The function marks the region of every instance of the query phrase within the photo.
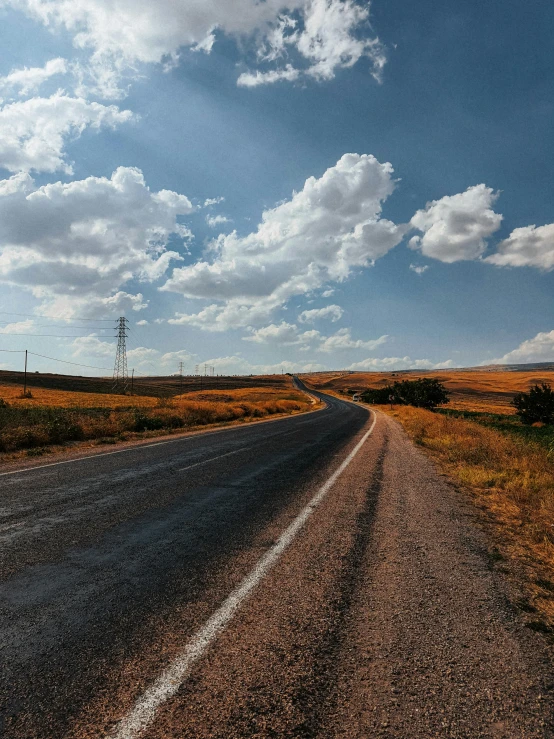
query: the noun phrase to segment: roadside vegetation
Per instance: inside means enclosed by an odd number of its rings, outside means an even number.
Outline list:
[[[402,424],[413,441],[425,449],[452,478],[473,492],[474,502],[490,516],[495,526],[495,533],[503,554],[496,550],[498,558],[513,557],[523,571],[523,578],[529,597],[528,610],[541,612],[550,628],[554,627],[554,428],[526,426],[511,416],[502,417],[497,414],[472,414],[454,411],[436,412],[405,406],[398,406],[391,412]]]
[[[530,627],[554,635],[554,390],[554,373],[544,371],[495,371],[460,371],[425,373],[415,379],[431,378],[439,381],[450,395],[450,403],[433,409],[407,404],[400,396],[391,409],[389,396],[395,384],[402,385],[397,373],[358,375],[344,373],[330,378],[322,376],[310,378],[313,386],[325,391],[327,382],[332,392],[347,395],[358,392],[363,400],[381,403],[377,407],[400,421],[410,437],[434,459],[446,474],[470,493],[492,538],[490,554],[495,566],[504,568],[526,597],[516,602]]]
[[[279,388],[264,387],[223,391],[213,390],[190,393],[169,398],[135,397],[86,393],[76,393],[54,390],[32,389],[30,395],[24,397],[17,386],[0,386],[0,452],[11,453],[23,450],[32,457],[50,451],[52,446],[76,442],[114,443],[143,437],[188,430],[212,424],[240,423],[260,419],[271,415],[297,413],[308,409],[311,405],[307,397],[290,386]]]
[[[377,389],[368,389],[361,394],[361,400],[366,403],[383,404],[387,403],[405,405],[422,408],[432,409],[449,402],[449,395],[444,386],[438,379],[426,378],[398,381]]]

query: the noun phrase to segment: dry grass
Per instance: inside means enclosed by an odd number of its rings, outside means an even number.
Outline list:
[[[294,389],[292,383],[287,387],[263,387],[223,391],[215,390],[189,393],[169,399],[108,395],[32,388],[32,398],[21,397],[21,387],[5,385],[0,386],[0,397],[7,405],[0,408],[0,452],[11,453],[27,448],[29,454],[42,454],[45,447],[72,442],[96,440],[105,443],[136,438],[142,435],[166,433],[214,424],[239,423],[263,418],[269,415],[299,413],[311,407],[311,402],[305,395]]]
[[[491,429],[474,422],[407,406],[399,406],[391,413],[401,422],[412,439],[426,450],[454,479],[473,492],[475,502],[488,513],[494,524],[495,534],[502,543],[506,555],[514,560],[525,574],[523,580],[533,607],[539,611],[550,625],[554,626],[554,478],[552,452],[539,443]]]
[[[346,391],[381,387],[397,380],[424,377],[435,378],[442,382],[451,394],[449,408],[481,412],[513,414],[514,410],[511,405],[512,398],[517,392],[526,391],[534,384],[544,382],[554,385],[554,371],[548,370],[523,371],[489,370],[449,370],[402,373],[338,373],[334,375],[327,373],[316,374],[303,378],[312,386],[323,390]]]
[[[159,398],[144,396],[130,396],[111,394],[79,392],[40,388],[34,387],[30,388],[32,395],[32,399],[22,398],[22,387],[14,384],[0,383],[0,398],[14,406],[33,408],[39,406],[66,408],[112,408],[133,406],[140,407],[156,407]]]

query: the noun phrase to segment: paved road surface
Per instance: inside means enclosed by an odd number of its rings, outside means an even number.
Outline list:
[[[264,424],[222,431],[0,477],[0,661],[0,734],[7,739],[222,737],[487,737],[553,737],[550,665],[541,636],[524,630],[507,604],[503,585],[486,556],[486,543],[461,498],[389,418],[329,397],[325,410]],[[158,687],[169,669],[179,676],[165,693]],[[178,670],[194,654],[190,669]]]

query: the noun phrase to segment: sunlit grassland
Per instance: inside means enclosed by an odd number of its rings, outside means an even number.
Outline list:
[[[398,419],[414,442],[424,448],[453,479],[472,491],[475,503],[490,515],[507,556],[513,556],[525,573],[526,586],[533,607],[540,611],[550,625],[554,627],[554,601],[552,594],[554,587],[554,429],[550,427],[534,428],[521,426],[510,417],[486,416],[471,420],[459,417],[452,413],[432,412],[405,406],[398,406],[390,413]]]
[[[23,449],[32,455],[48,452],[51,446],[77,442],[109,443],[165,433],[175,433],[213,424],[243,423],[273,415],[297,413],[311,408],[311,402],[304,394],[296,390],[291,383],[282,387],[256,387],[222,391],[218,390],[199,391],[165,398],[88,393],[32,388],[32,398],[22,397],[21,387],[10,385],[0,385],[0,398],[5,402],[0,409],[0,452],[13,453]]]
[[[322,390],[347,391],[357,391],[369,388],[378,388],[398,380],[425,377],[438,379],[452,396],[449,408],[469,411],[508,414],[515,414],[511,404],[512,398],[517,392],[526,391],[534,384],[545,382],[554,386],[554,370],[515,371],[482,369],[484,370],[452,370],[400,373],[387,372],[349,373],[317,373],[303,378],[312,386]]]
[[[518,584],[526,593],[525,611],[528,622],[539,627],[545,623],[554,629],[554,426],[526,426],[520,422],[511,403],[516,392],[527,391],[533,384],[544,382],[554,385],[554,372],[546,370],[508,371],[495,370],[461,370],[397,373],[316,374],[306,379],[313,387],[339,395],[368,388],[379,388],[396,380],[429,377],[439,379],[451,394],[451,402],[435,412],[404,406],[383,406],[381,410],[394,416],[403,426],[412,440],[426,451],[451,478],[466,490],[481,511],[498,548],[493,551],[500,561],[504,558],[511,563],[511,572]]]

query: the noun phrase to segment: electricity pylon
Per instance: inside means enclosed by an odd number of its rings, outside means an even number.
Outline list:
[[[118,340],[114,367],[113,382],[113,391],[124,394],[127,390],[128,384],[128,370],[127,365],[126,342],[128,327],[128,320],[124,317],[120,317],[117,324],[117,338]]]

